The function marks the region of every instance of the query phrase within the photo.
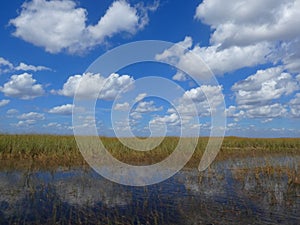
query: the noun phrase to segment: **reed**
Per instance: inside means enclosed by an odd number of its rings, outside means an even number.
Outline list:
[[[37,135],[3,135],[0,135],[0,154],[1,166],[7,167],[9,165],[14,168],[25,165],[39,168],[43,167],[62,166],[71,166],[86,165],[85,161],[82,156],[77,146],[75,138],[71,136]],[[217,161],[232,157],[257,156],[272,154],[300,154],[300,138],[250,138],[226,137],[223,142],[221,149],[217,157]],[[122,144],[117,138],[109,137],[99,137],[106,148],[113,156],[122,161],[136,165],[149,164],[160,161],[172,153],[179,141],[179,137],[166,137],[159,146],[149,151],[137,151],[130,149]],[[208,141],[208,137],[200,137],[194,154],[187,166],[196,166],[199,162],[204,151]]]

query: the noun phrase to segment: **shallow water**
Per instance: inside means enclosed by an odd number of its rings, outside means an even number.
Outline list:
[[[300,185],[298,181],[299,173],[300,158],[290,156],[281,157],[276,157],[247,158],[215,162],[207,171],[201,172],[189,169],[183,170],[173,177],[161,183],[145,187],[134,187],[124,186],[108,181],[89,169],[75,168],[67,170],[59,169],[55,171],[39,171],[35,172],[25,171],[0,171],[0,224],[7,224],[105,224],[254,224],[300,224]],[[272,170],[259,169],[266,166]]]

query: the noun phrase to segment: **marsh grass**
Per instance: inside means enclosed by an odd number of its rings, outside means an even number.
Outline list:
[[[10,167],[14,168],[35,167],[46,168],[54,166],[65,166],[80,165],[84,164],[84,160],[81,155],[77,147],[75,139],[73,136],[63,136],[41,135],[0,135],[0,153],[1,167]]]
[[[71,136],[37,135],[0,135],[0,167],[22,168],[26,167],[37,168],[45,168],[61,166],[65,167],[77,166],[86,164],[77,146],[75,138]],[[285,155],[300,154],[300,139],[294,138],[277,138],[269,139],[261,138],[257,139],[249,138],[226,137],[223,142],[221,149],[216,160],[223,160],[229,158],[251,156],[255,157],[273,154]],[[104,145],[113,156],[124,162],[136,165],[141,165],[152,164],[161,161],[172,153],[179,141],[178,137],[166,137],[159,146],[149,151],[137,151],[130,149],[122,144],[117,138],[105,137],[99,137]],[[186,167],[196,167],[199,163],[208,141],[208,137],[200,137],[194,154]]]

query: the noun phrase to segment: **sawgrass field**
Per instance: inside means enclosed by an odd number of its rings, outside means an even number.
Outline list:
[[[2,167],[11,167],[15,169],[21,167],[30,167],[45,168],[61,166],[77,166],[86,164],[77,146],[74,136],[35,135],[37,134],[27,135],[8,135],[4,134],[0,136],[0,158]],[[277,154],[280,155],[298,155],[300,152],[300,138],[253,138],[225,137],[220,151],[217,156],[216,160],[240,157],[253,157]],[[138,165],[145,164],[151,164],[160,161],[170,155],[175,148],[179,140],[179,137],[166,137],[159,146],[149,151],[134,151],[121,144],[117,138],[107,137],[99,137],[105,146],[113,156],[122,161],[129,163]],[[208,137],[199,137],[197,146],[193,156],[186,166],[191,167],[197,166],[208,142]]]

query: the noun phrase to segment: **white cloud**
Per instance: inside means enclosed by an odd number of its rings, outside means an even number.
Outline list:
[[[262,64],[268,62],[268,56],[271,52],[272,49],[270,44],[263,42],[265,43],[260,43],[243,47],[233,46],[229,48],[220,50],[218,46],[214,46],[204,47],[200,48],[199,46],[194,47],[192,51],[193,53],[198,55],[202,57],[204,61],[209,67],[215,75],[221,75],[225,73],[234,71],[238,69],[246,67],[250,67]]]
[[[108,78],[103,77],[99,74],[86,73],[82,75],[78,75],[70,76],[67,81],[63,86],[63,89],[57,91],[58,94],[63,95],[69,97],[74,97],[76,92],[76,97],[81,98],[95,98],[107,100],[112,100],[116,98],[120,91],[125,90],[131,86],[134,82],[133,78],[127,75],[120,75],[113,73]],[[99,93],[100,89],[102,91]]]
[[[2,100],[0,100],[0,107],[2,107],[6,105],[10,102],[10,100],[4,99]]]
[[[67,124],[63,124],[56,122],[51,122],[47,124],[45,124],[41,127],[46,128],[51,128],[50,131],[52,133],[59,133],[63,132],[64,133],[68,133],[71,129],[72,131],[73,127]]]
[[[71,104],[67,104],[63,105],[54,107],[48,111],[49,113],[56,114],[68,115],[72,114],[72,111],[74,106]]]
[[[163,110],[163,108],[162,106],[158,107],[156,107],[154,101],[140,101],[142,102],[138,102],[137,106],[132,111],[130,114],[130,116],[134,119],[141,119],[143,113],[149,113],[161,111]]]
[[[284,72],[283,67],[274,67],[263,70],[258,70],[255,74],[248,77],[244,80],[238,82],[233,85],[231,89],[235,92],[236,100],[237,104],[241,107],[246,108],[252,107],[252,105],[263,105],[268,103],[285,95],[289,95],[299,89],[299,85],[295,79],[288,73]]]
[[[229,117],[235,117],[236,108],[238,108],[236,106],[233,105],[229,106],[226,110],[226,116]]]
[[[194,75],[198,78],[202,78],[206,79],[211,77],[210,69],[214,74],[219,75],[236,70],[241,68],[254,66],[265,63],[268,61],[269,54],[271,53],[272,47],[269,43],[264,42],[243,47],[233,46],[226,49],[219,49],[220,45],[215,45],[207,47],[201,47],[198,45],[192,46],[192,37],[186,37],[183,41],[166,50],[161,54],[157,55],[156,59],[160,61],[174,64],[190,75]],[[172,79],[179,80],[184,80],[180,72]],[[177,46],[177,45],[182,46],[190,51],[184,51],[184,49]]]
[[[251,46],[263,43],[268,43],[273,46],[272,54],[274,58],[272,59],[273,63],[282,62],[290,72],[300,72],[300,57],[299,53],[300,47],[300,31],[298,28],[300,21],[299,13],[300,7],[300,0],[271,0],[261,1],[231,0],[227,1],[217,0],[211,0],[209,1],[203,1],[197,8],[195,17],[205,23],[211,26],[213,32],[210,41],[213,46],[218,46],[223,49],[228,49],[234,46]]]
[[[154,105],[154,101],[148,101],[150,102],[144,101],[140,102],[139,102],[137,106],[134,110],[136,112],[140,113],[144,113],[155,112],[163,110],[163,109],[162,105],[161,107],[157,107]]]
[[[20,114],[17,118],[21,120],[44,120],[45,118],[44,114],[35,112],[28,112],[30,113],[25,113],[21,115]]]
[[[181,117],[182,121],[186,124],[193,120],[194,117],[209,117],[213,111],[215,111],[218,106],[223,102],[222,86],[218,86],[202,85],[203,86],[188,90],[178,99],[178,103],[176,103],[175,108],[169,108],[167,113],[173,113],[178,112]]]
[[[180,123],[180,119],[177,113],[171,113],[173,114],[162,116],[164,117],[156,117],[150,121],[150,124],[158,125],[162,124],[177,125]]]
[[[20,127],[27,127],[32,125],[36,123],[37,121],[36,120],[32,120],[28,119],[29,120],[24,120],[20,121],[16,124],[12,124],[15,126]]]
[[[186,50],[191,48],[193,44],[193,41],[191,37],[187,36],[186,36],[184,40],[172,46],[168,49],[167,49],[162,53],[155,56],[156,60],[163,61],[171,62],[174,64],[178,63],[179,59],[177,58],[181,56],[186,52]]]
[[[219,0],[211,0],[209,1],[205,1],[198,6],[195,17],[202,20],[205,23],[213,27],[215,30],[211,38],[211,43],[216,44],[221,43],[226,46],[235,45],[248,45],[259,42],[265,41],[290,40],[300,36],[300,30],[296,29],[300,23],[300,19],[298,15],[300,8],[300,0],[277,0],[255,1],[250,1],[242,0],[238,1],[234,0],[225,1]]]
[[[268,123],[273,121],[273,118],[269,118],[262,120],[261,123]]]
[[[135,102],[141,101],[143,99],[147,96],[147,93],[141,93],[135,98]]]
[[[229,123],[228,125],[227,123],[227,128],[230,129],[237,127],[239,125],[236,123]]]
[[[203,86],[185,91],[183,95],[178,99],[174,100],[174,107],[168,109],[167,112],[168,114],[164,116],[157,116],[150,122],[155,124],[170,123],[173,125],[178,125],[180,122],[182,126],[191,128],[193,126],[195,129],[194,125],[199,123],[199,117],[209,117],[213,111],[223,103],[222,86],[201,85]],[[211,104],[208,103],[208,98]]]
[[[51,70],[50,68],[43,66],[39,66],[29,65],[21,62],[16,68],[15,66],[15,70],[28,71],[33,71],[35,72],[45,70]]]
[[[245,116],[245,111],[241,110],[238,111],[238,108],[235,106],[229,106],[226,110],[226,116],[229,118],[234,118],[235,121],[237,121],[245,117],[246,115]]]
[[[286,43],[281,44],[282,50],[274,56],[278,60],[282,60],[284,64],[286,69],[288,69],[288,71],[295,73],[300,73],[300,39],[298,38],[293,41]]]
[[[58,0],[49,1],[43,0],[33,0],[23,3],[21,13],[14,19],[10,20],[10,24],[16,28],[13,35],[37,46],[43,47],[47,51],[51,53],[57,53],[66,50],[70,53],[76,53],[84,51],[104,42],[106,38],[111,37],[119,33],[124,32],[134,34],[148,23],[148,11],[154,11],[158,7],[145,7],[141,5],[131,6],[124,0],[114,1],[96,25],[86,25],[87,19],[87,13],[86,9],[78,7],[74,1],[70,0],[66,0],[62,1]]]
[[[139,17],[135,8],[131,7],[127,2],[123,1],[115,1],[109,8],[106,12],[104,16],[100,19],[97,25],[88,27],[88,30],[93,38],[102,41],[106,36],[110,37],[117,33],[121,31],[126,31],[133,34],[135,33],[139,26]]]
[[[80,116],[79,118],[81,121],[82,122],[75,127],[79,128],[90,128],[96,125],[96,118],[93,116]]]
[[[18,113],[19,111],[15,109],[11,109],[7,110],[6,114],[9,115],[13,115]]]
[[[1,65],[6,66],[8,66],[10,68],[14,67],[12,66],[14,65],[7,60],[1,57],[0,58],[0,65],[3,66]]]
[[[133,120],[129,120],[127,117],[126,119],[118,121],[114,121],[114,129],[116,129],[116,130],[128,133],[134,124],[134,121]]]
[[[235,118],[236,121],[245,118],[268,118],[287,117],[287,110],[286,106],[279,102],[282,97],[290,95],[296,91],[300,89],[299,82],[292,75],[284,71],[284,67],[280,66],[277,67],[274,67],[263,70],[258,70],[255,74],[248,77],[244,80],[240,81],[236,83],[232,86],[232,90],[235,94],[237,106],[230,106],[227,110],[227,116],[230,117]],[[263,121],[263,123],[271,121],[267,119]]]
[[[300,117],[300,93],[297,93],[293,99],[292,100],[291,99],[289,103],[291,114],[294,117]]]
[[[13,64],[11,63],[7,60],[1,57],[0,58],[0,74],[3,73],[7,73],[5,72],[11,71],[12,67],[13,69]]]
[[[138,112],[134,111],[130,113],[131,118],[132,116],[131,121],[133,121],[137,120],[142,119],[142,114]]]
[[[234,118],[235,121],[239,121],[244,118],[267,118],[263,120],[262,119],[262,123],[266,123],[272,121],[274,117],[275,118],[281,117],[285,117],[289,114],[285,106],[279,103],[268,103],[270,104],[260,105],[254,105],[250,106],[245,109],[243,105],[242,107],[231,106],[226,110],[228,119],[229,118]]]
[[[0,91],[4,93],[6,95],[4,96],[19,98],[25,100],[27,100],[35,98],[43,95],[44,94],[44,90],[41,84],[36,84],[36,80],[32,78],[32,75],[27,73],[23,73],[23,74],[11,76],[10,80],[2,86],[0,86]]]
[[[114,110],[122,111],[126,111],[129,110],[130,105],[129,104],[128,102],[123,102],[125,103],[118,103],[115,105]]]
[[[18,127],[29,127],[35,124],[39,121],[41,121],[45,119],[45,118],[44,114],[35,112],[31,112],[27,113],[24,113],[16,117],[21,121],[17,121],[19,122],[11,125]]]
[[[45,125],[42,126],[45,128],[61,128],[62,126],[62,125],[56,122],[51,122]]]
[[[222,91],[223,87],[222,86],[202,85],[202,86],[188,90],[185,92],[180,101],[184,104],[186,102],[186,99],[190,99],[194,101],[196,103],[198,111],[202,113],[203,109],[207,110],[209,112],[214,109],[218,106],[224,101]],[[183,104],[183,107],[184,109],[184,105]]]
[[[13,35],[20,38],[37,46],[43,47],[49,52],[56,53],[62,50],[61,49],[69,47],[75,44],[80,36],[82,35],[85,28],[86,15],[87,13],[85,9],[81,8],[76,8],[75,2],[69,0],[61,1],[56,0],[52,1],[40,0],[34,0],[32,1],[26,2],[22,5],[22,9],[20,15],[14,19],[10,20],[10,22],[16,29]]]
[[[246,111],[248,119],[249,118],[261,118],[259,117],[267,118],[271,118],[282,117],[286,115],[287,111],[287,110],[285,107],[278,103],[275,103],[275,104],[259,106],[254,108],[249,109]]]
[[[16,71],[33,71],[35,72],[45,70],[51,70],[50,68],[43,66],[39,66],[29,65],[25,63],[21,62],[18,66],[14,66],[12,63],[5,59],[1,57],[0,58],[0,74],[2,73],[6,73]]]
[[[172,78],[173,80],[180,81],[184,81],[188,80],[188,78],[185,73],[184,73],[181,71],[177,71],[177,72]]]

